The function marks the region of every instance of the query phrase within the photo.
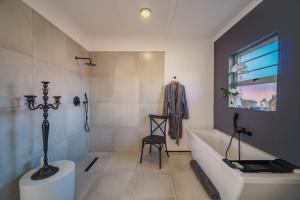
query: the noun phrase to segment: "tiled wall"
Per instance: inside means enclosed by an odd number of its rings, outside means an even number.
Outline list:
[[[83,158],[88,149],[89,135],[83,131],[83,121],[84,117],[83,106],[79,107],[74,107],[72,103],[74,95],[83,98],[84,92],[88,92],[88,67],[81,63],[75,61],[74,56],[88,56],[88,52],[46,20],[27,6],[20,0],[0,0],[0,23],[1,27],[0,36],[0,199],[18,199],[18,178],[26,171],[38,165],[42,152],[42,140],[41,133],[42,111],[29,111],[24,105],[24,100],[23,95],[28,94],[34,94],[38,96],[37,99],[41,103],[41,90],[42,86],[40,81],[46,80],[51,82],[50,85],[49,96],[58,95],[62,95],[62,103],[57,111],[50,111],[49,115],[50,127],[49,154],[50,160],[65,159],[70,159],[76,161]],[[50,102],[54,101],[51,96]]]
[[[98,66],[90,69],[90,84],[91,118],[92,129],[91,138],[91,151],[138,151],[142,136],[149,134],[149,122],[148,113],[161,114],[162,110],[163,91],[164,79],[164,52],[93,52],[92,56]]]

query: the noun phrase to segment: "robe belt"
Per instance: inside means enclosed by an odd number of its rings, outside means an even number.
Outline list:
[[[183,116],[183,112],[179,113],[179,114],[174,112],[170,110],[169,112],[169,116],[174,115],[172,116],[178,117],[182,117]]]

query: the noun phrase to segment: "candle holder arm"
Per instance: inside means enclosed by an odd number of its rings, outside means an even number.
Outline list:
[[[31,110],[43,109],[43,104],[39,104],[39,105],[35,107],[35,105],[33,104],[28,104],[28,108]]]
[[[59,106],[59,104],[48,104],[47,107],[47,109],[51,109],[50,108],[54,110],[57,110]]]

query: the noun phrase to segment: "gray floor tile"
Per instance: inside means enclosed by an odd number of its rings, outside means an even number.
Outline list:
[[[77,164],[76,188],[76,200],[162,200],[208,200],[210,199],[197,179],[190,167],[189,162],[192,158],[190,153],[171,153],[169,158],[163,154],[162,165],[162,169],[158,169],[158,156],[157,151],[151,154],[145,153],[142,164],[139,164],[139,153],[127,153],[117,152],[115,153],[91,153],[81,162]],[[96,155],[100,158],[88,172],[83,172],[83,170],[91,161]]]
[[[210,199],[199,182],[196,178],[193,171],[188,170],[186,171],[173,173],[171,174],[173,182],[174,182],[174,187],[177,199],[178,200],[208,200]]]
[[[136,176],[135,184],[134,189],[134,198],[135,200],[156,199],[173,199],[175,198],[173,185],[172,180],[169,174],[159,173],[138,173]]]
[[[134,172],[111,172],[100,175],[98,178],[97,176],[95,183],[90,188],[84,199],[89,200],[99,199],[108,200],[118,199],[123,200],[130,200],[131,198],[132,189],[134,181]]]

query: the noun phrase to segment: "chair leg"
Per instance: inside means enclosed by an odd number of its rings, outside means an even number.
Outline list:
[[[140,163],[142,163],[143,152],[145,144],[143,141],[142,148],[140,159]]]
[[[169,157],[168,149],[167,148],[167,144],[165,142],[164,146],[165,145],[166,152],[168,157]]]
[[[152,145],[150,143],[149,153],[153,152],[152,151]]]
[[[161,152],[162,148],[160,144],[159,151],[159,169],[161,169]]]

